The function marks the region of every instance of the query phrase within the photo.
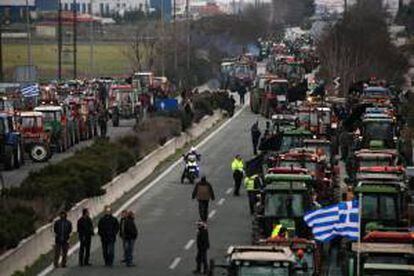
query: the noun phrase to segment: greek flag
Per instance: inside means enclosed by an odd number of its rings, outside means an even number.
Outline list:
[[[34,97],[39,95],[40,90],[38,84],[29,84],[29,85],[22,86],[20,90],[23,96],[24,97],[28,98],[29,97]]]
[[[305,214],[304,219],[307,225],[311,228],[316,240],[323,241],[328,241],[337,236],[346,237],[353,240],[357,240],[359,233],[359,214],[358,201],[354,200],[354,201],[341,202],[337,204],[332,205],[313,211],[311,211]]]

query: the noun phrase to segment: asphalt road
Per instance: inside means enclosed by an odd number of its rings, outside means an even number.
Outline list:
[[[25,164],[21,168],[9,171],[2,171],[4,182],[5,187],[18,187],[31,171],[36,171],[50,164],[54,164],[63,160],[73,155],[75,151],[89,146],[93,143],[93,139],[89,140],[83,141],[72,147],[63,153],[57,153],[53,154],[52,158],[47,162],[41,163],[36,163],[31,161],[27,155],[25,158]],[[108,135],[111,139],[115,139],[119,137],[123,136],[132,131],[131,127],[135,124],[135,120],[121,120],[120,126],[116,128],[112,127],[112,121],[108,122]]]
[[[52,275],[124,275],[144,275],[148,276],[171,275],[192,275],[192,271],[195,267],[195,248],[196,222],[198,218],[198,209],[196,201],[191,201],[192,185],[179,183],[180,176],[183,168],[181,162],[136,202],[128,208],[136,213],[136,220],[139,231],[139,237],[135,249],[135,259],[136,267],[127,268],[119,262],[122,258],[120,241],[117,241],[115,263],[113,268],[104,267],[99,239],[95,237],[93,241],[91,262],[93,267],[77,267],[77,252],[69,259],[68,268],[53,270]],[[233,183],[230,164],[235,153],[239,153],[246,159],[252,157],[252,152],[250,134],[250,125],[259,118],[245,109],[244,111],[200,148],[202,156],[201,169],[213,186],[216,196],[216,200],[210,207],[209,229],[211,248],[208,255],[218,261],[224,261],[224,255],[229,245],[234,244],[249,244],[250,240],[251,225],[246,194],[243,190],[241,197],[233,197],[232,192]]]

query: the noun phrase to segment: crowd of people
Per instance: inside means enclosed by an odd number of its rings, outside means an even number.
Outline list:
[[[113,215],[111,207],[106,206],[104,210],[104,214],[100,219],[98,223],[98,229],[97,233],[100,237],[103,256],[105,266],[112,267],[114,263],[115,255],[115,245],[118,234],[121,239],[124,254],[122,261],[127,267],[131,267],[135,266],[133,260],[134,245],[138,237],[138,232],[133,212],[126,210],[122,211],[120,221]],[[67,212],[61,212],[60,217],[54,224],[55,241],[54,268],[62,267],[66,267],[68,250],[69,249],[70,237],[73,231],[72,224],[67,218]],[[90,257],[90,253],[92,238],[95,234],[94,225],[89,213],[88,209],[83,209],[82,215],[77,222],[77,231],[79,243],[79,266],[91,266]]]

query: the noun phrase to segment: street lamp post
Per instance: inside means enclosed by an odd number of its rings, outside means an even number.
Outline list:
[[[32,43],[31,34],[30,21],[30,17],[29,0],[26,0],[26,22],[27,42],[27,58],[28,60],[27,73],[28,80],[32,81],[31,70],[33,64],[32,59]]]

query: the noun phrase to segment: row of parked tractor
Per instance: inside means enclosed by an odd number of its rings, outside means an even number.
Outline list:
[[[80,142],[94,138],[99,134],[99,125],[111,119],[114,127],[119,126],[120,119],[132,119],[139,120],[147,110],[154,110],[156,105],[163,105],[159,102],[163,100],[168,103],[168,97],[172,92],[172,86],[165,77],[156,77],[150,72],[141,72],[125,79],[114,79],[108,78],[89,80],[74,80],[63,82],[51,82],[19,86],[11,86],[3,91],[0,100],[0,127],[1,135],[0,148],[1,160],[7,170],[18,168],[29,158],[35,162],[47,162],[54,153],[61,153]],[[164,104],[163,108],[176,108],[177,104],[175,98],[172,104]]]
[[[414,236],[411,231],[414,224],[414,194],[407,168],[412,162],[410,142],[401,135],[406,126],[400,109],[404,103],[399,93],[385,82],[373,80],[363,83],[354,91],[353,96],[348,98],[330,97],[322,93],[316,93],[317,85],[303,74],[298,80],[296,72],[311,71],[315,68],[305,68],[304,63],[286,63],[285,55],[294,51],[284,42],[273,42],[267,58],[269,72],[257,76],[251,99],[252,112],[260,113],[269,120],[259,146],[261,153],[247,163],[246,175],[261,175],[262,183],[257,192],[257,201],[252,220],[252,246],[232,246],[227,253],[227,265],[212,264],[213,268],[219,266],[226,267],[229,275],[329,275],[328,264],[337,263],[342,275],[414,275]],[[359,235],[360,243],[346,238],[337,238],[328,243],[322,243],[314,239],[312,231],[304,221],[304,216],[307,212],[353,199],[360,199],[361,218]],[[290,74],[280,74],[277,68],[286,68],[292,65],[297,69]],[[299,91],[292,88],[299,83],[307,84]],[[294,54],[289,60],[294,61],[301,58]],[[308,50],[313,47],[301,44]],[[335,259],[331,252],[337,252]],[[295,42],[289,45],[301,45]]]

